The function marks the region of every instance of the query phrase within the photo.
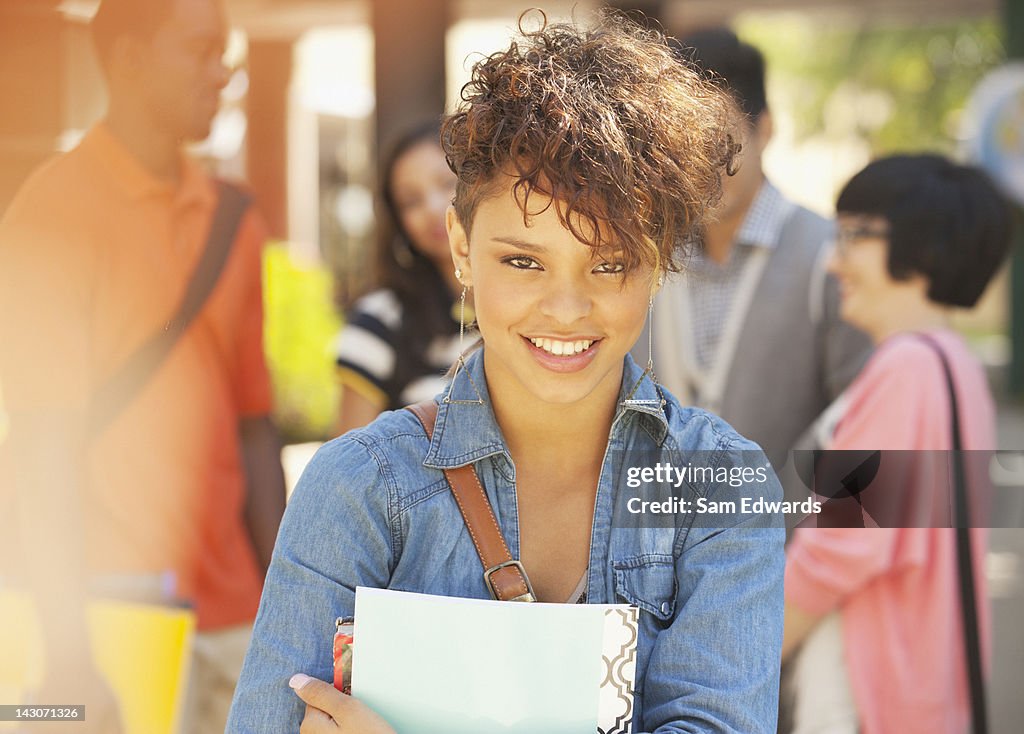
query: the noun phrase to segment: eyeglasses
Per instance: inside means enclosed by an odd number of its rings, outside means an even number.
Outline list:
[[[887,226],[856,225],[848,227],[837,227],[835,239],[836,250],[839,255],[844,256],[849,252],[850,247],[860,241],[871,239],[886,239],[890,234]]]

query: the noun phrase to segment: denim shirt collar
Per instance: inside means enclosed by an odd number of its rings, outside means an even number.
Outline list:
[[[425,466],[440,469],[447,469],[466,465],[492,455],[502,453],[508,455],[507,447],[494,415],[484,371],[483,347],[465,358],[465,368],[459,370],[449,391],[436,396],[439,407],[435,428],[428,452],[423,462]],[[627,353],[624,359],[623,377],[618,400],[618,408],[613,425],[612,435],[623,429],[625,414],[637,413],[637,420],[644,421],[660,446],[668,432],[668,421],[664,411],[662,390]]]

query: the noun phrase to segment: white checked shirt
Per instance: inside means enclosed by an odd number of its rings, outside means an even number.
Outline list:
[[[698,363],[703,370],[708,368],[715,354],[734,301],[734,296],[746,263],[755,247],[774,249],[778,243],[783,226],[792,206],[766,178],[754,199],[735,238],[734,246],[727,261],[722,265],[705,256],[701,247],[695,247],[687,264],[687,282],[692,307],[694,343]]]

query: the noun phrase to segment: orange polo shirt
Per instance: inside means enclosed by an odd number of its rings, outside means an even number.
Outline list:
[[[238,434],[239,418],[268,414],[272,401],[262,342],[261,250],[267,231],[252,209],[244,217],[225,267],[203,310],[154,375],[109,427],[89,440],[83,506],[87,567],[97,574],[175,572],[178,594],[195,602],[201,629],[217,628],[254,619],[262,580],[243,518],[245,487]],[[202,251],[216,202],[215,185],[195,163],[184,159],[181,180],[176,188],[151,176],[102,124],[91,130],[77,148],[40,168],[22,188],[0,226],[0,375],[13,433],[20,415],[52,415],[54,420],[72,420],[81,415],[94,389],[174,314]]]

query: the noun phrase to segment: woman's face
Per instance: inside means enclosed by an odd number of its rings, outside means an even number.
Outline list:
[[[906,280],[894,280],[888,270],[888,223],[884,218],[840,213],[837,217],[837,244],[829,262],[829,269],[838,279],[841,297],[840,315],[844,320],[871,335],[884,334],[889,321],[902,312],[909,299],[916,299],[923,295],[922,278],[916,277]]]
[[[405,151],[393,165],[389,186],[401,225],[417,251],[437,263],[446,263],[451,260],[445,223],[445,212],[454,197],[456,178],[448,167],[443,153],[437,143],[425,140]]]
[[[503,394],[510,404],[524,405],[534,401],[567,405],[589,397],[614,400],[619,391],[624,356],[634,344],[642,329],[651,292],[653,270],[647,266],[624,275],[614,254],[599,255],[561,224],[554,206],[539,210],[550,201],[539,195],[531,196],[528,226],[510,188],[478,204],[469,239],[451,208],[448,215],[452,254],[463,273],[463,282],[472,287],[477,321],[485,344],[485,365],[492,394]]]

